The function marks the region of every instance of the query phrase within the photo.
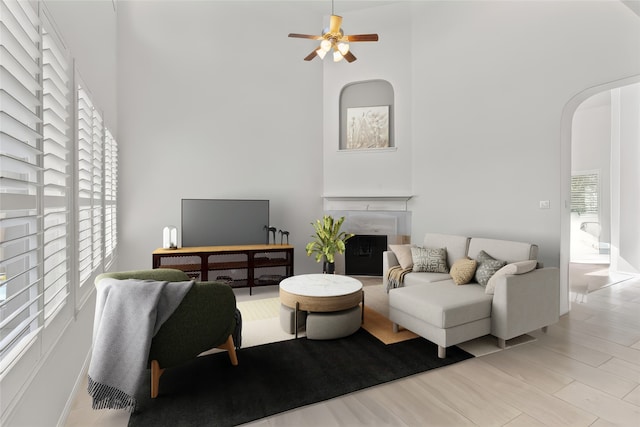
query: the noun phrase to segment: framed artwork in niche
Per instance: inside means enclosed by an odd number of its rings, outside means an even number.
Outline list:
[[[356,107],[347,108],[346,127],[346,149],[350,150],[355,149],[364,149],[385,148],[389,147],[389,105],[382,106]]]

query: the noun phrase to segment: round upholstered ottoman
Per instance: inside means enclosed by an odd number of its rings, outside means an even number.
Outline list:
[[[295,334],[295,310],[282,304],[281,303],[280,310],[280,321],[282,329],[286,332],[290,334]],[[297,324],[299,330],[304,329],[307,315],[307,311],[298,311],[298,320]]]
[[[320,340],[335,339],[345,337],[354,333],[360,328],[362,321],[360,305],[346,310],[332,312],[311,312],[307,314],[306,325],[306,335],[307,339]]]

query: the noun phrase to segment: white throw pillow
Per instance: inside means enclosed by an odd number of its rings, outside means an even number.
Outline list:
[[[508,264],[503,267],[494,274],[489,280],[485,289],[485,294],[494,294],[494,290],[498,279],[500,277],[508,274],[512,275],[523,274],[531,271],[535,269],[537,265],[537,260],[528,260],[526,261],[521,261]]]
[[[413,260],[411,250],[412,245],[407,244],[403,245],[389,245],[389,247],[396,257],[402,269],[407,269],[413,267]]]

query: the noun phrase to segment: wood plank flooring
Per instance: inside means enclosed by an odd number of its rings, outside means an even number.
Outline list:
[[[256,421],[250,426],[383,426],[590,426],[601,427],[613,425],[635,427],[640,426],[640,278],[635,278],[588,294],[582,303],[573,303],[571,312],[565,316],[545,334],[539,331],[532,333],[536,340],[510,349],[465,361],[454,365],[351,394],[346,396]]]
[[[538,331],[531,333],[537,340],[512,348],[445,367],[253,422],[251,426],[504,426],[512,427],[530,426],[640,426],[640,277],[589,293],[580,303],[573,302],[571,311],[545,333]],[[81,417],[77,410],[67,421],[66,426],[98,425],[109,426],[126,426],[126,420],[116,411],[88,411]]]

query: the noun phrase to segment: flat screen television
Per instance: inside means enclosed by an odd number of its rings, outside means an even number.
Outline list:
[[[183,247],[268,244],[268,234],[265,228],[269,226],[269,200],[202,199],[182,199],[182,216],[181,223]]]

